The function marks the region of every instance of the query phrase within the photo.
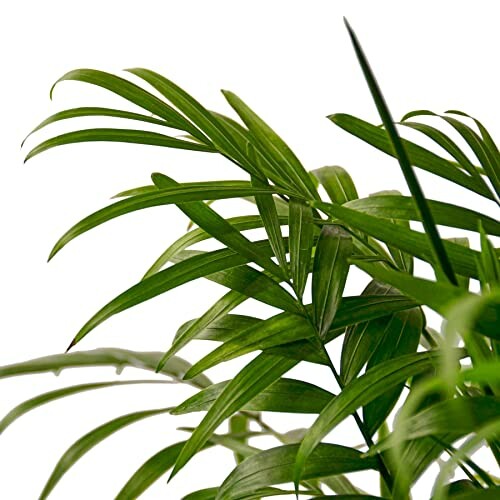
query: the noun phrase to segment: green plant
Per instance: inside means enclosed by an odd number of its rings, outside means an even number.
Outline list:
[[[308,173],[287,145],[238,96],[224,90],[225,98],[241,119],[241,123],[207,109],[172,82],[148,69],[128,70],[155,89],[164,99],[122,78],[96,70],[75,70],[58,80],[78,80],[103,87],[143,108],[145,114],[105,108],[78,108],[57,113],[40,124],[35,131],[54,122],[84,116],[110,116],[178,129],[187,134],[182,139],[144,130],[101,128],[71,132],[44,141],[28,153],[27,159],[58,145],[91,141],[131,142],[221,154],[249,175],[250,181],[178,183],[164,174],[153,173],[152,184],[118,194],[120,200],[83,219],[62,236],[51,253],[51,258],[75,237],[113,218],[152,206],[175,204],[198,226],[172,244],[149,269],[143,280],[105,305],[78,331],[68,350],[109,317],[197,278],[207,278],[230,289],[205,314],[180,327],[167,353],[103,349],[50,356],[0,368],[0,378],[82,366],[132,366],[159,372],[178,382],[188,382],[201,390],[175,408],[162,408],[133,413],[107,422],[72,445],[56,466],[40,498],[46,498],[63,475],[86,452],[114,432],[138,420],[161,413],[181,414],[203,410],[206,414],[187,441],[167,446],[144,463],[118,494],[117,499],[134,499],[170,468],[174,476],[199,451],[213,445],[234,450],[237,465],[222,485],[194,493],[185,499],[251,499],[291,493],[275,486],[294,482],[296,492],[313,498],[331,498],[323,493],[326,486],[340,498],[409,498],[413,483],[443,454],[450,456],[436,479],[434,498],[497,498],[497,479],[472,459],[473,450],[484,443],[499,464],[499,365],[500,263],[491,239],[500,235],[499,221],[467,208],[425,198],[413,168],[424,169],[498,204],[500,192],[500,153],[485,126],[456,111],[441,116],[471,148],[473,158],[439,128],[411,119],[434,113],[423,111],[408,113],[399,124],[419,131],[443,149],[452,160],[401,138],[354,34],[349,30],[360,64],[384,126],[380,127],[343,113],[330,116],[332,122],[398,160],[412,196],[387,191],[360,200],[350,175],[341,167],[325,167]],[[29,410],[61,397],[114,384],[139,384],[139,380],[74,386],[42,395],[18,406],[0,422],[0,431]],[[333,393],[306,382],[283,377],[291,368],[303,361],[325,365],[331,369]],[[279,434],[264,421],[267,411],[318,414],[311,428]],[[259,350],[259,354],[231,380],[213,384],[203,372],[219,363]],[[322,441],[340,422],[352,417],[365,443],[363,451]],[[223,219],[207,202],[228,198],[243,198],[256,204],[259,214]],[[219,342],[217,348],[192,366],[177,356],[178,351],[194,339]],[[381,481],[379,497],[370,496],[350,481],[346,474],[367,469],[378,471]],[[233,313],[235,308],[249,298],[274,306],[281,312],[265,320]],[[342,297],[350,267],[356,266],[373,278],[359,297]],[[436,224],[477,232],[481,251],[470,249],[466,239],[441,240]],[[441,334],[428,327],[421,305],[429,306],[446,320]],[[413,275],[414,258],[430,263],[436,275],[435,281]],[[279,446],[262,451],[249,444],[251,437],[272,434]],[[343,335],[341,366],[333,365],[326,344]],[[212,237],[224,245],[219,251],[195,251],[188,247]],[[262,227],[268,237],[252,242],[241,232]],[[459,466],[468,479],[448,483],[449,473]],[[214,432],[227,419],[229,428],[225,435]],[[410,221],[422,221],[424,233],[411,228]],[[471,279],[481,284],[478,293],[470,291]],[[322,201],[318,187],[322,186],[331,201]],[[310,284],[312,303],[302,299]],[[389,417],[399,408],[393,423]]]

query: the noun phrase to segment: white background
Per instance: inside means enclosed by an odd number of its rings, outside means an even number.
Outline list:
[[[110,196],[121,190],[148,183],[151,171],[163,171],[180,181],[240,178],[242,174],[221,158],[204,154],[129,145],[103,144],[70,146],[50,151],[23,165],[23,155],[43,138],[71,129],[71,124],[56,124],[31,139],[23,152],[18,148],[22,139],[40,120],[61,109],[89,104],[132,109],[119,98],[85,84],[70,82],[60,84],[51,103],[47,94],[53,82],[68,70],[85,66],[119,73],[123,68],[141,66],[159,71],[185,88],[209,108],[231,113],[218,89],[230,88],[267,120],[293,148],[308,169],[338,163],[350,171],[362,196],[381,189],[405,189],[396,163],[338,129],[324,117],[335,112],[347,112],[378,123],[376,113],[358,67],[341,18],[347,16],[363,43],[396,118],[413,109],[427,108],[436,111],[457,108],[477,116],[498,135],[498,21],[493,2],[434,2],[234,1],[21,1],[2,3],[0,39],[2,48],[1,107],[1,256],[2,300],[0,365],[63,351],[79,327],[102,305],[135,282],[163,249],[185,231],[186,220],[175,207],[163,207],[133,214],[102,226],[72,242],[48,265],[45,261],[53,242],[75,221],[107,204]],[[59,456],[78,437],[103,422],[126,412],[174,404],[192,392],[190,388],[136,386],[82,394],[40,409],[20,419],[0,437],[0,499],[29,500],[36,498]],[[196,424],[200,415],[185,417],[162,416],[148,419],[115,435],[81,459],[53,491],[52,499],[111,499],[140,464],[157,450],[184,437],[175,427]],[[165,350],[180,323],[202,313],[223,290],[199,281],[119,315],[96,329],[77,348],[112,346],[142,350]],[[231,453],[213,449],[195,458],[168,487],[161,479],[141,498],[177,500],[190,490],[217,485],[231,469]],[[1,380],[0,413],[5,414],[11,407],[36,394],[73,383],[113,379],[112,369],[100,369]],[[427,195],[491,212],[490,204],[427,175],[421,175]],[[293,374],[333,389],[328,372],[306,364]],[[274,416],[270,418],[280,430],[307,423],[312,419]],[[214,380],[229,379],[243,359],[212,370]],[[250,207],[236,201],[219,204],[222,214],[242,213]],[[344,443],[356,444],[359,437],[348,423],[337,434]],[[358,293],[367,281],[359,272],[349,282],[347,293]],[[208,349],[206,345],[181,353],[193,361]],[[121,123],[85,120],[72,126],[88,126]],[[430,483],[423,481],[415,498],[424,498]],[[270,310],[248,307],[242,310],[265,316]],[[150,378],[128,369],[124,376]]]

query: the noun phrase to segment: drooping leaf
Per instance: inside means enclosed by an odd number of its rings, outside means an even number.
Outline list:
[[[426,237],[423,233],[394,224],[387,220],[341,206],[319,202],[311,202],[312,206],[339,220],[353,228],[361,231],[387,244],[398,248],[427,262],[432,263],[434,259]],[[444,246],[457,273],[466,276],[477,278],[477,270],[474,262],[478,252],[444,240]]]
[[[298,452],[294,469],[294,481],[296,485],[303,476],[303,470],[307,459],[323,438],[341,422],[361,406],[365,406],[386,391],[428,368],[438,361],[442,354],[437,351],[431,351],[402,356],[372,368],[363,375],[344,387],[341,393],[326,406],[306,434],[301,444]]]
[[[291,444],[270,449],[248,458],[235,468],[221,486],[217,495],[216,500],[228,500],[244,498],[255,489],[266,486],[291,482],[293,478],[294,466],[299,445]],[[362,458],[360,452],[354,449],[338,445],[321,443],[308,458],[304,468],[303,479],[310,479],[357,471],[372,469],[377,469],[377,462],[373,459]]]
[[[172,127],[186,131],[204,142],[209,142],[205,136],[188,120],[181,114],[159,98],[127,80],[102,71],[90,69],[79,69],[68,72],[56,81],[51,90],[50,94],[52,99],[54,89],[59,82],[72,80],[84,82],[95,85],[108,90],[124,98],[142,108],[164,119]]]
[[[316,248],[312,284],[313,308],[313,319],[320,337],[324,339],[333,321],[340,303],[349,268],[349,261],[353,248],[351,235],[340,226],[334,225],[325,225],[322,229]]]
[[[117,217],[139,210],[152,207],[171,204],[182,204],[188,202],[195,202],[201,200],[231,198],[247,195],[254,195],[264,191],[253,187],[247,182],[241,181],[231,181],[222,186],[220,182],[196,183],[171,186],[167,189],[157,190],[132,196],[114,203],[87,216],[72,227],[58,240],[50,254],[49,260],[68,243],[73,239],[89,230]]]
[[[278,379],[296,364],[296,361],[276,356],[261,354],[242,369],[228,384],[210,408],[202,421],[193,433],[177,459],[171,478],[177,473],[208,440],[218,426],[227,418],[240,409],[248,402]]]
[[[79,439],[65,452],[56,465],[40,496],[40,500],[45,500],[60,480],[67,472],[78,460],[95,446],[114,433],[131,424],[145,418],[168,412],[168,407],[159,409],[135,412],[114,419],[94,429]]]
[[[481,284],[484,290],[494,290],[500,288],[500,263],[499,259],[495,253],[493,245],[488,238],[483,225],[480,220],[479,225],[481,247],[481,252],[480,257],[478,260],[478,267],[480,271]]]
[[[62,370],[70,368],[102,366],[114,366],[120,373],[126,366],[151,371],[155,371],[162,352],[149,352],[133,351],[115,348],[100,348],[92,350],[52,355],[0,367],[0,378],[48,372],[59,374]],[[181,380],[191,365],[183,359],[178,357],[172,357],[159,373],[167,375],[177,380]],[[213,384],[205,375],[189,381],[194,385],[201,388]]]
[[[171,260],[176,257],[178,253],[195,244],[208,239],[212,237],[206,231],[200,228],[196,228],[187,233],[170,245],[161,255],[148,270],[145,275],[145,278],[159,271]],[[257,215],[244,216],[231,218],[226,219],[236,230],[241,231],[263,227],[263,222],[261,217]],[[280,215],[279,222],[282,226],[288,223],[288,218]]]
[[[345,207],[375,216],[384,218],[421,221],[421,217],[415,209],[412,198],[398,195],[380,195],[376,194],[369,197],[355,200],[345,204]],[[428,200],[428,203],[437,224],[452,227],[473,231],[477,231],[477,227],[478,221],[482,221],[484,229],[491,235],[500,236],[500,223],[496,220],[480,213],[463,207],[433,200]]]
[[[239,266],[247,262],[246,258],[228,249],[224,249],[193,256],[170,267],[136,284],[112,300],[91,317],[80,330],[71,343],[70,348],[77,343],[96,327],[107,319],[116,314],[190,281],[201,277],[208,276],[221,271]],[[245,289],[248,285],[246,282],[242,283],[237,280],[233,280],[239,291],[245,293]],[[293,298],[289,297],[293,303]],[[282,289],[284,294],[287,293]]]
[[[318,179],[320,183],[325,189],[332,202],[339,204],[343,204],[358,198],[358,194],[355,186],[348,172],[340,166],[326,166],[312,171],[312,174]]]
[[[346,26],[366,81],[393,148],[414,201],[416,209],[420,215],[434,258],[433,266],[439,266],[439,270],[444,274],[450,283],[457,285],[454,271],[434,221],[433,216],[411,163],[402,141],[396,128],[390,112],[374,75],[356,35],[346,20]]]
[[[80,107],[66,110],[56,113],[44,120],[31,131],[23,141],[22,145],[32,134],[53,123],[64,120],[83,117],[95,117],[93,116],[122,118],[132,120],[140,121],[157,125],[170,127],[169,122],[154,117],[133,112],[115,109],[98,107]]]
[[[72,144],[88,142],[117,142],[158,146],[171,148],[205,152],[214,152],[213,147],[197,143],[179,139],[155,132],[141,130],[110,128],[94,128],[65,133],[47,140],[30,150],[25,159],[26,161],[43,152],[58,146]]]
[[[299,200],[292,198],[289,204],[289,228],[290,266],[293,284],[296,293],[299,298],[302,298],[309,273],[309,268],[311,257],[311,253],[314,240],[314,229],[312,209]]]
[[[409,160],[414,166],[430,172],[464,187],[480,195],[492,200],[495,199],[489,189],[480,184],[466,173],[457,168],[455,164],[408,140],[402,139],[403,146],[407,152]],[[378,149],[394,157],[397,157],[389,138],[384,130],[359,118],[346,114],[338,113],[328,117],[331,121],[343,129],[359,138]]]
[[[295,413],[319,413],[329,401],[333,398],[333,394],[312,384],[298,380],[293,379],[281,378],[263,390],[241,408],[248,411],[265,411]],[[170,412],[175,415],[193,412],[209,410],[218,397],[227,386],[230,381],[224,381],[213,385],[199,392],[176,407]]]
[[[170,381],[154,380],[127,380],[123,381],[113,381],[94,383],[76,385],[54,390],[46,393],[41,394],[25,401],[13,408],[0,422],[0,433],[4,432],[14,421],[29,412],[41,406],[65,397],[87,391],[97,390],[96,389],[112,387],[128,385],[145,384],[156,384],[167,383]]]
[[[210,235],[242,255],[253,261],[278,277],[286,277],[286,273],[270,259],[268,255],[262,253],[244,236],[227,221],[211,208],[205,204],[199,201],[186,204],[177,205],[186,215],[200,227],[207,231]],[[153,183],[159,187],[162,192],[163,188],[167,190],[180,185],[172,179],[163,174],[157,173],[152,175]],[[270,186],[263,186],[261,183],[256,189],[268,190]],[[281,237],[282,250],[284,259],[284,245]]]
[[[317,336],[308,320],[295,314],[282,313],[249,326],[245,323],[242,328],[236,330],[224,343],[195,364],[186,375],[187,378],[203,371],[217,364],[257,350],[264,350],[287,357],[324,364],[327,360],[322,356],[318,356],[317,344],[306,344]],[[344,328],[362,319],[373,319],[414,306],[415,302],[400,295],[396,295],[392,297],[345,297],[340,306],[324,341],[329,342],[343,333]]]

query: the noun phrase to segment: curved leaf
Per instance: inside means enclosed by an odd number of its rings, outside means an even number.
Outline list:
[[[179,139],[155,132],[141,130],[110,128],[95,128],[81,130],[65,133],[47,140],[32,149],[25,158],[25,162],[37,155],[52,148],[64,145],[88,142],[117,142],[158,146],[171,148],[205,152],[214,152],[213,148],[202,144]]]
[[[23,402],[11,410],[0,422],[0,433],[4,432],[13,422],[25,414],[41,406],[65,397],[84,392],[98,389],[125,385],[150,384],[162,384],[169,383],[169,381],[155,380],[127,380],[125,381],[111,381],[105,382],[84,384],[67,387],[44,393]]]
[[[48,372],[59,374],[62,370],[70,368],[101,366],[112,366],[116,367],[117,372],[121,372],[126,366],[151,371],[155,371],[162,352],[149,352],[133,351],[115,348],[101,348],[92,350],[52,355],[0,367],[0,379],[14,376]],[[177,380],[181,380],[191,365],[183,359],[178,357],[172,357],[160,372]],[[209,386],[213,383],[204,375],[190,381],[194,385],[201,388]]]
[[[250,457],[237,466],[220,487],[216,500],[228,500],[244,498],[253,491],[258,488],[271,485],[291,482],[293,478],[294,465],[299,445],[293,444],[269,449]],[[321,443],[308,458],[304,468],[303,479],[319,478],[332,475],[377,468],[377,462],[373,459],[362,458],[361,453],[354,449],[338,445]]]
[[[195,430],[183,449],[176,462],[171,478],[181,469],[208,440],[218,426],[228,417],[240,409],[248,402],[278,379],[298,362],[292,360],[288,360],[278,356],[261,354],[242,369],[228,384],[210,408],[202,421]]]
[[[265,411],[295,413],[320,413],[326,404],[333,398],[333,394],[312,384],[298,380],[293,379],[281,378],[263,390],[241,408],[248,411]],[[211,386],[199,392],[179,405],[170,412],[175,415],[200,411],[207,411],[229,383],[229,380]]]
[[[319,181],[326,191],[331,201],[338,204],[343,204],[350,201],[355,200],[359,197],[355,186],[348,172],[340,166],[325,166],[311,172]]]
[[[158,409],[136,412],[119,417],[108,422],[100,426],[88,433],[78,440],[65,452],[56,465],[40,496],[40,500],[45,500],[66,472],[85,454],[95,446],[114,433],[131,424],[145,418],[168,412],[169,408]]]
[[[437,351],[431,351],[402,356],[374,367],[344,387],[343,391],[327,405],[307,432],[300,446],[297,456],[294,472],[294,481],[296,485],[303,476],[303,471],[306,461],[321,440],[341,422],[360,407],[366,405],[393,387],[418,374],[432,366],[438,361],[442,354]]]

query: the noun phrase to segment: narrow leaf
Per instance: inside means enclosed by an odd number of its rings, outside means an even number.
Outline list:
[[[290,265],[293,283],[295,291],[299,299],[302,298],[305,288],[309,271],[312,249],[314,241],[314,227],[312,209],[299,200],[292,198],[289,204],[289,235],[290,257]]]
[[[340,303],[349,268],[349,259],[352,253],[352,237],[341,226],[331,225],[325,225],[322,229],[316,248],[312,284],[313,308],[313,318],[320,337],[324,339],[332,323]]]
[[[326,166],[312,171],[313,175],[317,178],[326,191],[332,202],[339,204],[343,204],[358,198],[358,194],[352,179],[346,170],[339,166]]]

